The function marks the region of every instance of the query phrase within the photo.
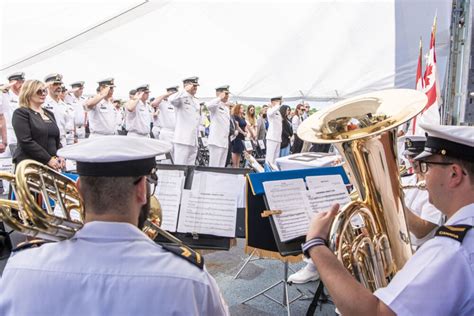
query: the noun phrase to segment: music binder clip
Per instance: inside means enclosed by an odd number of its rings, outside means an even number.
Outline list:
[[[192,236],[193,240],[198,240],[199,238],[199,236],[197,232],[192,232]]]
[[[282,211],[280,210],[265,210],[261,213],[261,217],[263,218],[268,217],[274,215],[278,215],[282,214]]]

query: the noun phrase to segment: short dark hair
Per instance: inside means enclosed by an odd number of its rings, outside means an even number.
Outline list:
[[[80,192],[84,202],[84,206],[87,211],[93,209],[95,214],[104,214],[113,211],[114,213],[123,214],[129,211],[130,205],[130,195],[134,188],[136,177],[102,177],[80,176]]]

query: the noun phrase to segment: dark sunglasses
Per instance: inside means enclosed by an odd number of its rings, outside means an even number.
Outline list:
[[[36,94],[39,96],[43,96],[48,94],[48,90],[45,88],[44,89],[40,89],[36,91]]]

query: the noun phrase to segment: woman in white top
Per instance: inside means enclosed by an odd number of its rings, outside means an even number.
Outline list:
[[[303,143],[303,141],[299,138],[297,134],[297,130],[302,121],[302,116],[304,112],[304,105],[299,103],[296,107],[294,116],[292,118],[292,125],[294,138],[293,145],[291,149],[292,154],[293,153],[300,153],[302,149]]]

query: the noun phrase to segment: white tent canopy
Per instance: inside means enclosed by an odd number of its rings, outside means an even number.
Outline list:
[[[23,70],[29,78],[43,79],[49,73],[58,72],[63,74],[65,83],[81,80],[86,81],[86,93],[93,94],[100,78],[115,77],[117,86],[116,96],[126,97],[129,90],[143,83],[151,84],[152,95],[159,95],[168,86],[179,84],[183,78],[194,75],[199,76],[201,85],[197,97],[210,97],[214,95],[214,87],[229,83],[235,99],[248,102],[265,101],[276,95],[283,95],[286,100],[303,100],[326,102],[384,88],[414,88],[419,37],[423,36],[424,52],[428,52],[431,27],[436,13],[438,18],[437,51],[440,79],[443,79],[448,52],[451,1],[445,0],[399,0],[359,1],[351,0],[287,2],[253,1],[230,2],[137,1],[130,0],[100,1],[44,1],[8,0],[1,3],[2,45],[0,59],[0,83],[10,73]]]

